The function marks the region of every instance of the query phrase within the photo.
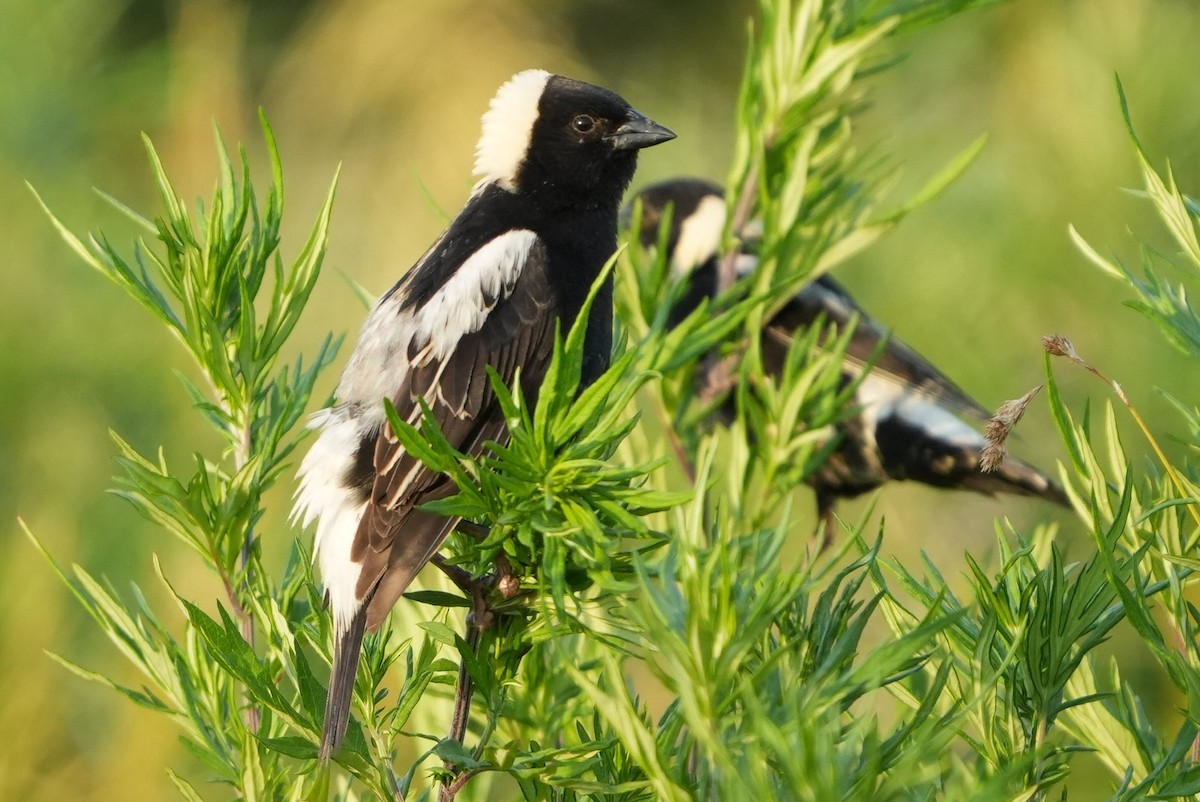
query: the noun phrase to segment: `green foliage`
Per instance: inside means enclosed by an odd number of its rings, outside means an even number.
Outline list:
[[[628,615],[645,635],[645,663],[674,700],[658,723],[652,726],[625,691],[616,655],[606,655],[601,681],[569,668],[646,773],[656,798],[884,798],[929,776],[924,759],[911,751],[913,734],[930,729],[932,707],[919,712],[895,731],[884,734],[870,719],[846,719],[847,708],[908,674],[925,659],[922,653],[935,633],[954,619],[923,622],[860,662],[854,658],[864,644],[863,633],[880,600],[879,594],[863,600],[859,592],[876,554],[874,550],[837,571],[832,560],[817,568],[781,559],[784,541],[797,534],[789,527],[747,532],[731,517],[709,527],[699,525],[709,500],[698,496],[690,510],[681,510],[670,548],[654,573],[642,566],[643,596],[629,607]],[[709,480],[715,460],[710,450],[701,464],[700,482]]]
[[[1081,751],[1106,767],[1112,800],[1200,796],[1196,754],[1200,724],[1200,616],[1190,598],[1200,520],[1196,467],[1167,462],[1143,422],[1163,472],[1136,473],[1124,452],[1113,407],[1105,407],[1099,438],[1069,410],[1052,371],[1047,394],[1071,464],[1062,471],[1093,549],[1071,561],[1048,526],[1027,535],[998,524],[995,559],[966,555],[968,593],[956,594],[930,560],[917,569],[879,555],[887,534],[848,524],[834,554],[794,548],[808,536],[796,488],[820,465],[853,388],[840,386],[845,340],[816,328],[795,337],[783,375],[766,376],[753,332],[797,287],[865,248],[954,179],[981,147],[976,142],[899,208],[879,212],[893,175],[882,159],[854,151],[849,136],[864,99],[863,78],[888,65],[890,34],[982,3],[965,0],[763,0],[747,57],[731,174],[729,244],[759,218],[761,269],[668,331],[665,318],[677,291],[661,249],[626,248],[614,259],[621,346],[608,372],[581,389],[583,325],[561,334],[536,403],[491,376],[511,431],[509,441],[473,458],[453,450],[427,413],[415,425],[390,417],[404,448],[453,480],[459,492],[429,507],[486,526],[486,537],[453,536],[448,561],[478,578],[502,560],[520,583],[517,594],[489,593],[491,619],[478,638],[460,634],[468,598],[437,588],[410,592],[381,631],[366,639],[346,745],[331,771],[315,764],[331,631],[302,539],[279,571],[264,565],[258,540],[264,493],[279,478],[302,435],[295,427],[337,345],[328,339],[309,362],[279,367],[279,354],[317,280],[329,232],[332,189],[302,253],[287,267],[277,252],[283,203],[282,168],[264,120],[273,178],[264,202],[254,192],[244,154],[236,171],[218,137],[222,176],[212,202],[192,213],[174,191],[152,147],[148,150],[164,211],[153,223],[121,207],[158,241],[124,257],[100,235],[85,243],[54,221],[72,248],[148,310],[184,347],[203,383],[182,379],[195,408],[224,438],[219,454],[196,453],[189,474],[138,452],[118,436],[119,495],[199,554],[225,598],[215,608],[181,596],[155,563],[174,608],[153,609],[136,586],[125,597],[81,568],[54,570],[143,680],[132,688],[57,656],[63,666],[175,721],[194,761],[169,777],[184,799],[207,798],[197,777],[220,785],[217,795],[257,799],[427,799],[433,794],[542,800],[771,799],[828,800],[1025,800],[1065,798]],[[1162,256],[1145,250],[1144,280],[1085,246],[1085,254],[1136,292],[1138,307],[1185,353],[1200,357],[1200,322],[1184,291],[1160,279]],[[1174,689],[1182,711],[1168,726],[1152,720],[1115,659],[1100,661],[1096,649],[1126,629]],[[1150,198],[1180,247],[1184,283],[1200,278],[1197,204],[1153,171],[1135,138]],[[465,676],[476,687],[466,740],[444,737],[446,701]],[[732,387],[706,394],[697,381],[725,359]],[[1187,398],[1177,403],[1196,446],[1200,412]],[[635,672],[652,677],[654,699],[630,679]]]
[[[178,605],[173,626],[168,611],[153,611],[135,585],[132,602],[123,601],[115,590],[76,565],[73,578],[55,567],[89,614],[145,678],[145,689],[125,688],[58,658],[75,672],[109,685],[145,706],[168,715],[180,725],[184,745],[213,778],[250,798],[305,798],[308,779],[296,775],[286,755],[295,753],[297,733],[313,739],[319,730],[321,691],[303,651],[324,640],[319,599],[304,549],[297,544],[281,577],[263,568],[256,530],[264,510],[263,497],[285,468],[300,438],[294,430],[308,403],[318,373],[334,359],[337,343],[327,338],[311,361],[278,367],[279,355],[315,284],[326,247],[333,200],[332,188],[302,253],[287,267],[277,251],[283,204],[282,171],[272,132],[264,117],[262,124],[272,164],[272,184],[262,205],[255,194],[245,153],[236,172],[218,134],[221,177],[211,202],[193,215],[175,192],[151,143],[145,142],[164,211],[153,223],[113,200],[114,204],[157,239],[154,247],[140,240],[130,261],[101,234],[83,242],[52,217],[62,236],[83,259],[125,290],[167,328],[184,347],[206,388],[178,374],[198,413],[222,436],[224,447],[219,454],[195,453],[192,474],[185,479],[168,465],[165,453],[149,459],[114,432],[123,471],[116,493],[165,531],[183,540],[216,575],[226,598],[214,617],[178,594],[160,569],[157,575]],[[200,798],[193,784],[174,772],[171,780],[186,798]]]
[[[984,140],[977,141],[909,201],[894,211],[873,217],[885,184],[892,178],[876,154],[858,152],[852,140],[855,116],[866,102],[863,79],[886,65],[886,38],[900,26],[924,22],[930,12],[950,15],[980,2],[887,2],[853,3],[800,0],[788,2],[760,1],[761,22],[750,40],[738,105],[735,149],[729,174],[730,234],[737,236],[753,210],[761,221],[760,264],[752,280],[759,291],[780,282],[794,290],[805,281],[830,270],[875,242],[914,208],[933,198],[960,173],[980,150]],[[748,331],[756,331],[769,307],[747,319]],[[780,302],[792,293],[778,294]]]
[[[1103,670],[1112,694],[1101,706],[1074,712],[1072,730],[1081,743],[1095,749],[1120,783],[1115,799],[1196,798],[1200,793],[1196,748],[1200,726],[1200,657],[1196,636],[1200,619],[1189,585],[1198,566],[1194,551],[1200,541],[1200,477],[1194,464],[1171,464],[1115,381],[1112,387],[1138,423],[1159,459],[1161,472],[1139,477],[1125,453],[1112,404],[1105,405],[1101,437],[1093,437],[1087,417],[1079,424],[1063,402],[1048,361],[1050,398],[1061,435],[1073,458],[1077,481],[1070,490],[1078,499],[1108,581],[1132,627],[1180,698],[1180,719],[1167,729],[1148,722],[1141,701],[1123,681],[1115,659]],[[1082,251],[1103,271],[1125,282],[1139,298],[1129,304],[1158,326],[1165,340],[1195,359],[1200,358],[1195,332],[1200,331],[1200,316],[1187,300],[1187,289],[1200,290],[1200,249],[1197,245],[1200,208],[1178,189],[1170,172],[1163,179],[1151,165],[1133,127],[1126,97],[1118,81],[1121,110],[1142,169],[1146,196],[1180,250],[1170,260],[1143,246],[1143,281],[1121,262],[1102,257],[1071,230]],[[1175,404],[1191,433],[1190,450],[1200,449],[1200,409],[1178,400]],[[1173,289],[1157,275],[1163,260],[1178,270],[1184,280]],[[1084,690],[1096,685],[1091,670],[1076,679]]]

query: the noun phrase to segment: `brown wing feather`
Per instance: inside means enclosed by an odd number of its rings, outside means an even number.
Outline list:
[[[984,421],[992,414],[917,352],[897,337],[893,336],[865,312],[841,285],[828,276],[821,276],[790,299],[770,321],[767,328],[769,337],[787,343],[791,341],[794,331],[808,329],[822,313],[826,323],[833,323],[844,329],[853,314],[857,314],[859,321],[847,347],[847,361],[863,365],[873,357],[881,342],[886,341],[874,364],[873,376],[894,381],[898,385],[917,390],[939,401],[941,405]]]
[[[410,355],[410,368],[404,384],[392,400],[400,417],[415,423],[419,419],[421,398],[430,407],[446,439],[462,452],[478,456],[487,441],[500,441],[506,437],[505,423],[485,369],[490,364],[505,382],[511,385],[519,368],[527,397],[538,388],[549,362],[558,308],[545,276],[545,251],[539,244],[532,249],[518,279],[507,298],[500,301],[477,332],[464,336],[446,360],[436,361],[418,347]],[[443,475],[432,472],[401,447],[387,425],[376,439],[374,462],[376,474],[366,512],[360,523],[352,549],[352,559],[362,563],[356,594],[369,600],[367,628],[375,629],[424,564],[432,557],[456,521],[416,509],[420,505],[453,494],[455,485]]]

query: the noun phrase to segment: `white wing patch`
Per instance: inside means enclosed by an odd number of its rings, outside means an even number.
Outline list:
[[[704,263],[717,252],[725,225],[726,207],[723,199],[716,195],[707,195],[698,205],[691,215],[681,222],[679,234],[673,256],[672,267],[678,275],[686,275],[697,266]]]
[[[532,69],[518,73],[498,89],[482,119],[482,133],[477,146],[474,173],[484,181],[496,181],[505,189],[513,192],[517,173],[529,147],[533,126],[537,118],[540,99],[551,74],[543,70]]]
[[[491,240],[472,254],[431,298],[414,313],[413,344],[424,347],[420,359],[446,360],[464,336],[479,330],[498,301],[508,296],[519,277],[538,236],[533,231],[521,229],[507,232]]]
[[[966,448],[982,447],[986,442],[980,433],[934,401],[926,394],[909,390],[883,378],[868,374],[859,386],[856,399],[863,409],[862,416],[868,424],[865,429],[872,434],[881,420],[894,416],[923,431],[935,439],[948,444]]]

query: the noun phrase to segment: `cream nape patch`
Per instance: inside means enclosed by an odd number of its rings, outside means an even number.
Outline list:
[[[509,191],[514,190],[516,175],[529,147],[533,126],[537,119],[540,99],[547,83],[552,76],[548,71],[532,69],[519,72],[497,90],[482,118],[482,131],[476,150],[474,173],[482,182],[495,181]]]
[[[720,196],[709,195],[702,200],[692,214],[682,221],[673,256],[672,265],[673,272],[678,276],[686,275],[717,253],[724,228],[726,215],[726,204]]]

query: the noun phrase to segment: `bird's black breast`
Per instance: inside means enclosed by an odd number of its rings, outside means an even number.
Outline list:
[[[616,249],[616,206],[611,209],[591,208],[556,214],[538,222],[535,230],[547,247],[549,279],[562,304],[561,318],[563,336],[574,323],[588,294],[604,266]],[[612,352],[613,280],[610,275],[593,300],[585,334],[582,385],[586,386],[599,377],[608,366]]]

